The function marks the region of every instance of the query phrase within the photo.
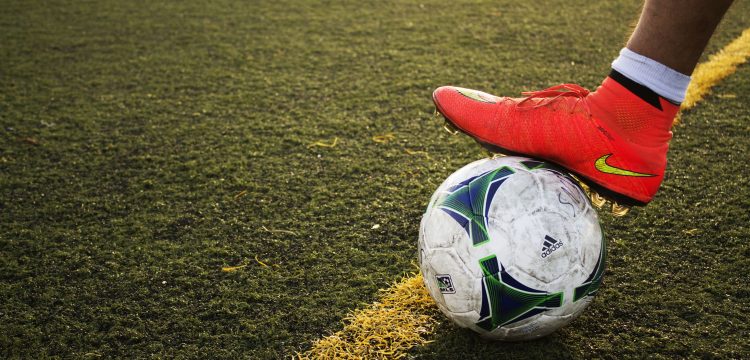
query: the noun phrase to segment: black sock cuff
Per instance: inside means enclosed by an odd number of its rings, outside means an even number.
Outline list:
[[[612,69],[608,76],[620,84],[634,94],[646,102],[660,110],[663,110],[659,98],[661,98],[675,105],[679,105],[679,103],[675,103],[667,99],[662,97],[646,86],[640,84],[632,80],[616,70]]]

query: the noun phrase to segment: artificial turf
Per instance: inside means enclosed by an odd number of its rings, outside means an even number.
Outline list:
[[[376,299],[378,291],[414,268],[418,222],[431,193],[449,173],[484,155],[468,137],[447,135],[432,115],[431,89],[452,83],[504,95],[574,81],[595,88],[617,53],[639,8],[639,1],[570,2],[464,1],[409,1],[357,2],[282,0],[272,1],[88,2],[3,0],[0,24],[0,358],[110,358],[115,357],[242,358],[281,358],[309,348],[311,341],[337,330],[346,312]],[[744,66],[695,109],[685,114],[673,140],[667,178],[655,202],[623,219],[602,218],[610,243],[609,267],[599,297],[580,319],[545,340],[518,344],[490,343],[443,321],[427,346],[412,350],[410,358],[551,357],[750,357],[749,221],[750,67]],[[706,51],[715,52],[750,25],[750,4],[737,2]],[[232,272],[221,271],[223,267],[244,265]]]

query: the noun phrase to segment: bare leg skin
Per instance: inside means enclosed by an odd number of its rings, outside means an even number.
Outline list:
[[[734,0],[646,0],[636,28],[626,45],[628,49],[657,61],[683,74],[690,75],[698,62],[700,57],[715,29]]]

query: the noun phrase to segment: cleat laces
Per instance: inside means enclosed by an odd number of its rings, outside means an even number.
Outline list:
[[[577,97],[576,101],[571,109],[572,114],[573,110],[579,102],[583,103],[589,116],[591,112],[589,105],[586,99],[590,92],[588,89],[576,84],[560,84],[543,90],[533,91],[527,91],[520,93],[526,97],[517,104],[518,108],[525,109],[533,109],[548,105],[553,103],[557,100],[564,97]],[[533,99],[542,99],[542,101],[538,102],[533,106],[522,106],[523,104]]]

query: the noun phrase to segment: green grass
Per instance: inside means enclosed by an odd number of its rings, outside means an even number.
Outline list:
[[[0,358],[180,357],[187,358],[278,358],[307,349],[313,340],[337,330],[346,312],[376,299],[377,291],[414,268],[418,220],[432,192],[449,173],[483,154],[466,136],[449,136],[432,116],[430,93],[436,85],[455,84],[508,95],[572,80],[594,88],[608,70],[637,14],[639,1],[576,2],[454,1],[392,1],[371,3],[328,1],[41,2],[5,0],[0,21]],[[583,317],[550,338],[523,344],[492,344],[443,321],[432,343],[409,354],[419,358],[540,357],[750,357],[750,290],[746,269],[750,268],[749,185],[750,68],[746,66],[717,89],[714,95],[685,116],[673,142],[667,179],[655,203],[622,220],[603,218],[612,249],[601,294]],[[709,53],[717,50],[750,25],[750,5],[737,3],[710,44]],[[336,148],[308,147],[312,142],[337,139]],[[396,139],[384,144],[373,142],[372,136],[393,133]],[[247,264],[245,268],[226,274],[221,267]]]

